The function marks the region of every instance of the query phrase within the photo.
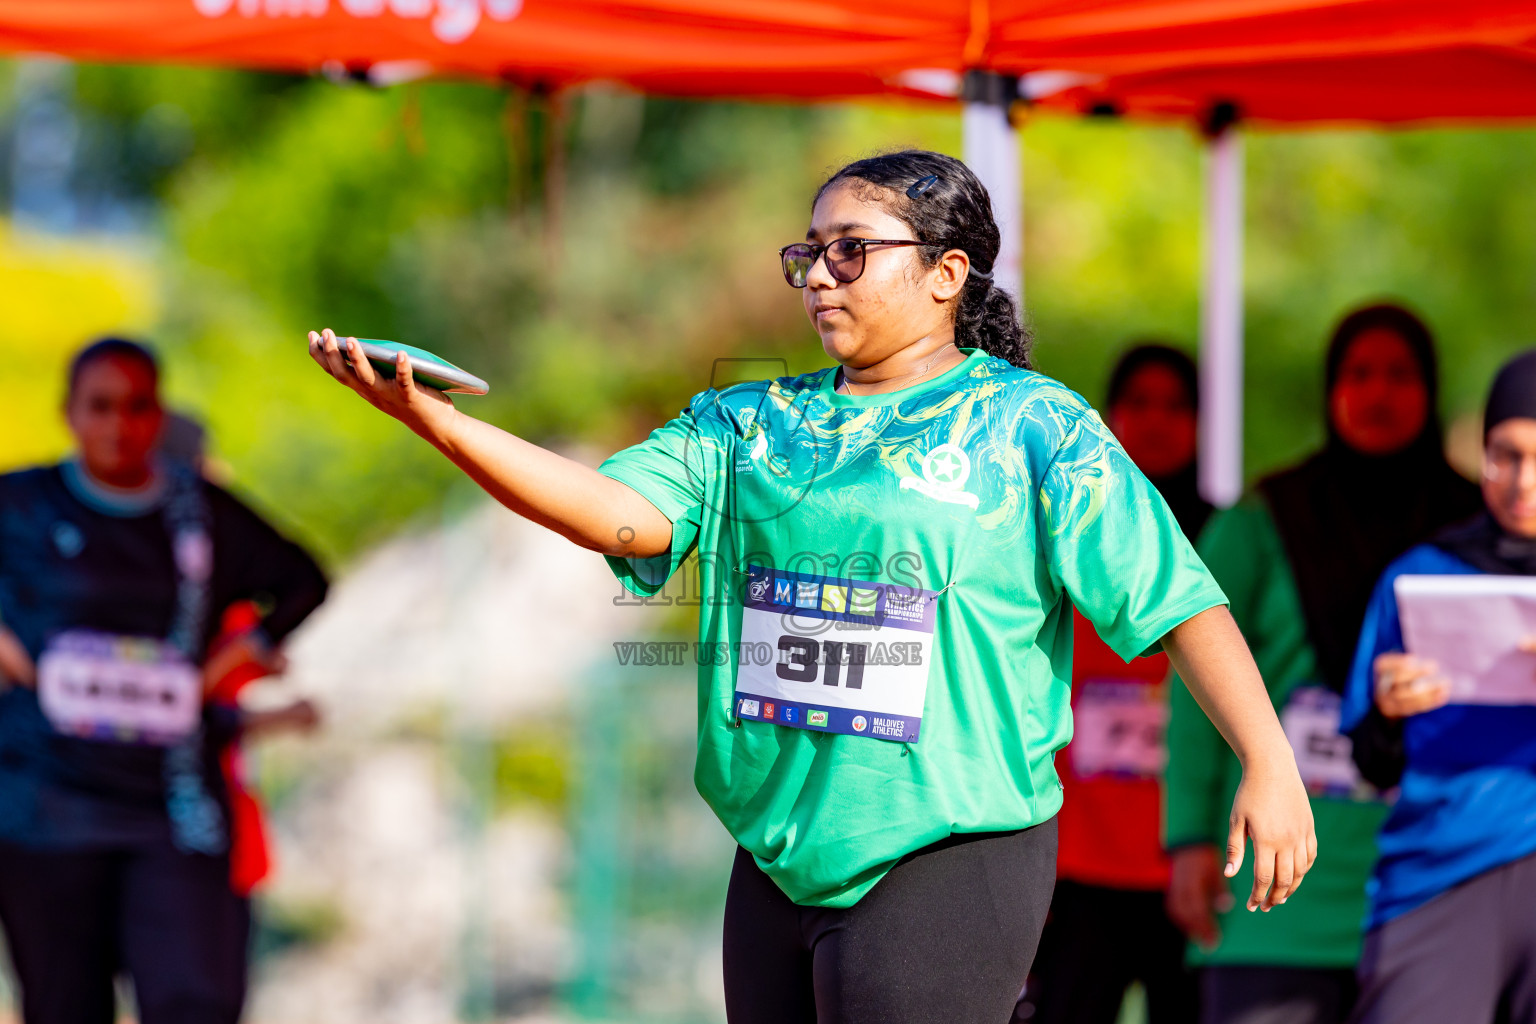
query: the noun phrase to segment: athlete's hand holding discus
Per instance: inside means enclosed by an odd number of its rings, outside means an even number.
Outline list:
[[[366,358],[356,338],[338,338],[329,328],[308,334],[310,354],[321,367],[376,408],[399,421],[433,445],[506,507],[563,535],[584,548],[606,554],[643,558],[669,550],[673,525],[657,508],[629,487],[582,464],[525,441],[494,426],[459,412],[443,391],[420,384],[404,351],[397,355],[393,378],[383,374]]]
[[[1317,854],[1311,810],[1289,746],[1224,596],[1161,498],[1082,397],[1030,368],[1027,338],[1011,295],[991,281],[1000,239],[985,188],[959,160],[910,151],[856,162],[838,172],[815,194],[806,239],[779,250],[782,270],[833,365],[805,374],[702,391],[648,438],[590,469],[460,413],[401,356],[381,374],[355,340],[311,333],[310,353],[330,375],[434,445],[504,505],[605,556],[625,588],[653,596],[696,549],[701,648],[736,653],[700,666],[696,786],[740,846],[726,902],[723,952],[727,1014],[732,1024],[1005,1020],[1027,976],[1055,885],[1056,754],[1072,735],[1068,687],[1073,606],[1126,661],[1162,645],[1245,769],[1232,809],[1226,874],[1235,875],[1251,838],[1256,871],[1249,908],[1270,910],[1293,894]]]

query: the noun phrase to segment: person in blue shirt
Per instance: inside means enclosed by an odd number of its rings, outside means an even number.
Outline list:
[[[1466,523],[1449,528],[1392,562],[1376,587],[1365,618],[1341,714],[1344,730],[1377,732],[1374,750],[1357,751],[1357,762],[1379,785],[1400,772],[1400,794],[1379,835],[1379,857],[1369,884],[1370,902],[1359,972],[1360,996],[1351,1024],[1487,1024],[1495,1019],[1516,1024],[1536,1023],[1536,705],[1451,705],[1449,686],[1433,663],[1405,651],[1393,581],[1404,575],[1536,575],[1536,349],[1506,363],[1493,383],[1486,406],[1482,482],[1485,512]],[[1513,637],[1510,644],[1529,645],[1529,638]]]

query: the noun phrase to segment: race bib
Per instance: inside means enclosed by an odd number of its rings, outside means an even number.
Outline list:
[[[734,700],[737,717],[811,730],[911,743],[918,740],[931,661],[936,593],[906,586],[804,574],[750,565],[741,629],[741,652]]]
[[[1293,750],[1301,777],[1310,794],[1362,800],[1379,799],[1379,792],[1362,778],[1352,758],[1352,740],[1340,732],[1341,712],[1341,697],[1330,689],[1318,686],[1303,686],[1293,690],[1281,715],[1281,724]]]
[[[1169,711],[1164,690],[1160,685],[1134,680],[1089,678],[1082,683],[1073,706],[1074,734],[1068,750],[1074,773],[1080,778],[1108,775],[1148,778],[1160,776],[1168,761],[1165,740]]]
[[[169,645],[159,640],[71,630],[54,638],[39,660],[37,675],[39,701],[45,715],[59,732],[89,739],[171,745],[192,733],[200,722],[202,681],[200,671]]]

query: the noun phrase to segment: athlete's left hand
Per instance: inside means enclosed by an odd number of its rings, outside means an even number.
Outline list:
[[[1243,636],[1226,608],[1218,605],[1186,620],[1163,637],[1163,644],[1183,682],[1233,748],[1243,766],[1243,775],[1231,808],[1224,874],[1230,878],[1240,869],[1247,837],[1252,839],[1254,851],[1254,885],[1246,906],[1267,911],[1284,902],[1296,889],[1316,858],[1317,844],[1311,806],[1292,751]]]
[[[1234,876],[1242,864],[1246,838],[1253,840],[1254,884],[1246,905],[1249,911],[1260,909],[1266,912],[1286,901],[1298,888],[1317,857],[1317,841],[1309,798],[1303,785],[1288,746],[1272,757],[1246,766],[1233,803],[1228,835],[1226,877]]]

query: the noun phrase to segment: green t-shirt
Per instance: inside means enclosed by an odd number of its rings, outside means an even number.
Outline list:
[[[1225,600],[1163,501],[1081,397],[1048,378],[968,348],[965,361],[930,381],[888,394],[852,397],[834,392],[835,369],[699,393],[679,416],[603,464],[600,471],[636,489],[674,523],[671,553],[644,560],[608,559],[628,590],[655,594],[695,547],[699,551],[700,651],[696,786],[730,833],[793,900],[804,905],[851,907],[904,855],[956,833],[1020,829],[1048,820],[1062,804],[1052,755],[1070,740],[1072,604],[1082,611],[1116,652],[1128,660],[1152,648],[1171,627]],[[861,592],[915,595],[920,617],[894,633],[926,641],[926,685],[915,742],[875,738],[885,689],[909,684],[910,669],[870,655],[860,692],[848,691],[851,663],[817,676],[781,644],[774,664],[763,668],[738,647],[744,617],[768,614],[743,605],[773,600],[769,584],[787,581],[791,607],[801,586],[812,588],[804,622],[842,627]],[[738,676],[764,678],[805,689],[795,726],[737,695]],[[816,729],[811,710],[838,709],[834,695],[872,709],[862,734]]]
[[[1219,946],[1208,952],[1191,945],[1191,961],[1198,964],[1261,965],[1330,968],[1352,968],[1358,959],[1366,904],[1366,884],[1377,854],[1376,836],[1389,808],[1379,800],[1313,794],[1311,801],[1319,850],[1318,859],[1295,895],[1268,913],[1250,913],[1244,908],[1253,883],[1251,844],[1241,871],[1229,883],[1235,907],[1218,919],[1222,934]],[[1200,536],[1198,548],[1231,600],[1230,608],[1250,647],[1277,713],[1282,714],[1299,689],[1317,685],[1318,673],[1290,563],[1267,504],[1258,496],[1251,496],[1214,516]],[[1165,837],[1170,847],[1206,842],[1225,848],[1231,803],[1241,778],[1240,764],[1176,675],[1171,695],[1165,801]]]

